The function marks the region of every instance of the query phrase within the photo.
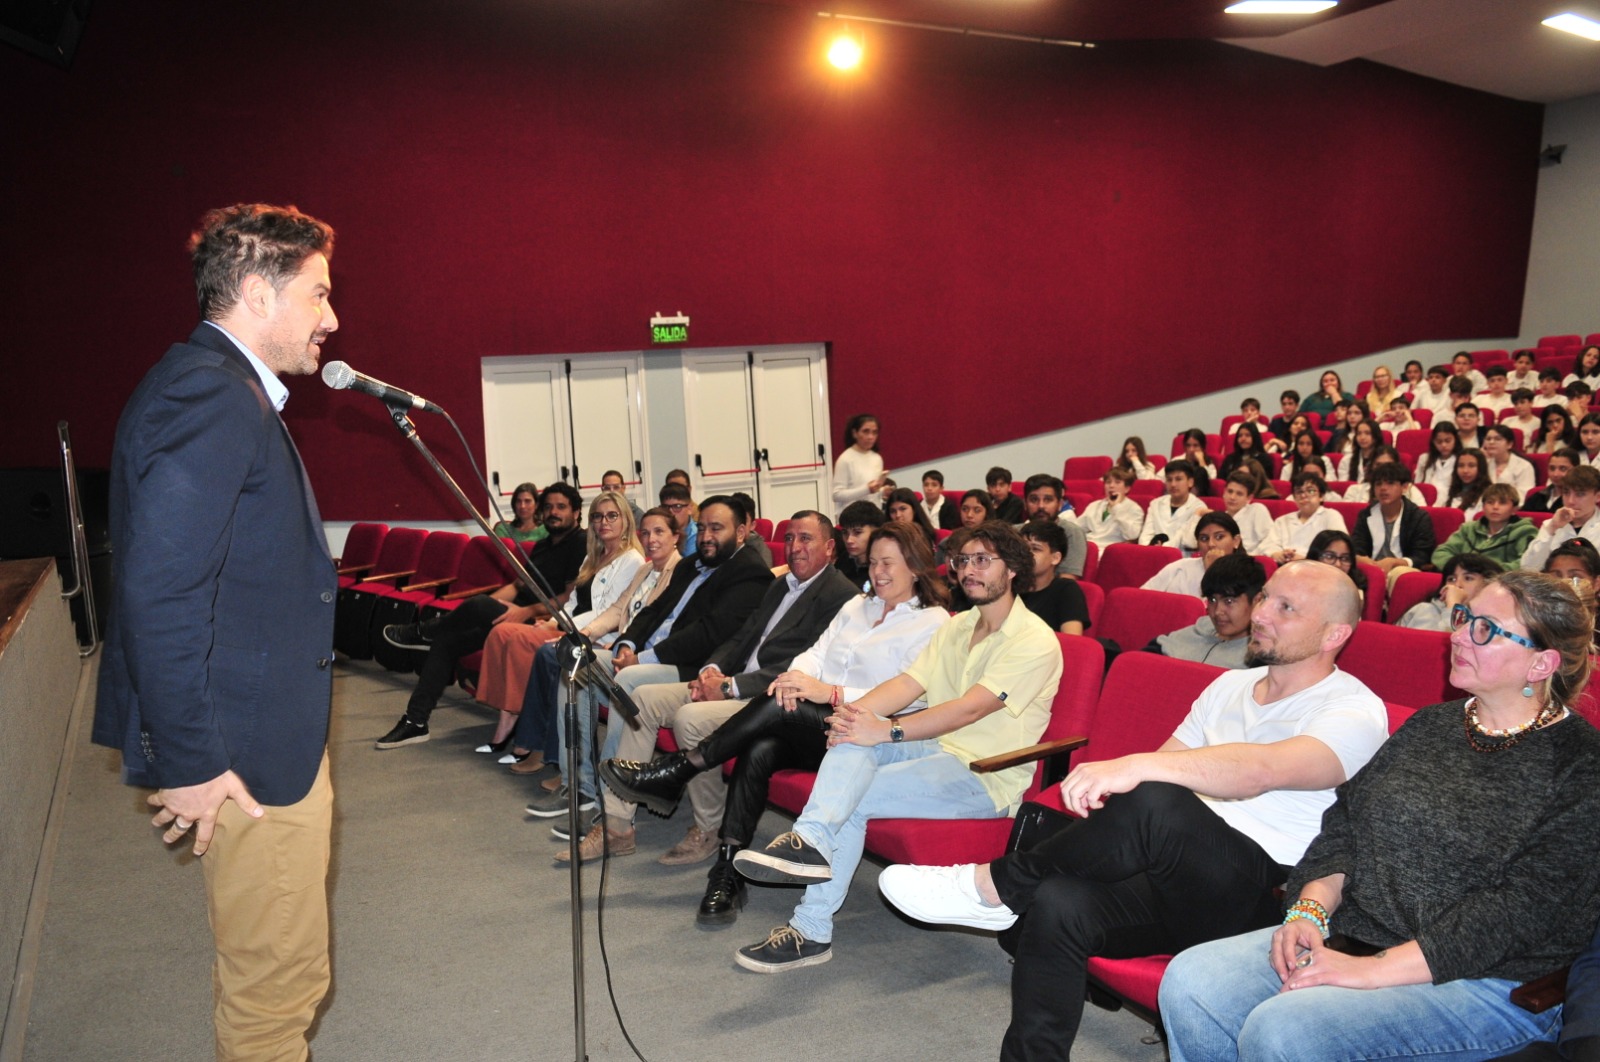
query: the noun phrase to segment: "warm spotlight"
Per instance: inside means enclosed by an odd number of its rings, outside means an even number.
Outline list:
[[[861,63],[863,56],[862,42],[846,33],[834,39],[827,49],[827,60],[840,71],[848,71],[856,69]]]

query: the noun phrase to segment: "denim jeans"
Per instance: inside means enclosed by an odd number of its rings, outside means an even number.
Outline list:
[[[598,707],[604,696],[599,687],[581,686],[578,715],[581,729],[580,744],[585,754],[578,771],[580,791],[585,797],[596,797],[595,763],[590,761],[589,752],[592,746],[593,729],[598,719]],[[657,683],[680,681],[678,669],[674,665],[652,664],[637,664],[616,673],[612,668],[612,654],[605,650],[597,650],[597,666],[606,668],[614,677],[617,685],[630,695],[641,686]],[[623,728],[629,725],[620,712],[613,707],[609,720],[606,737],[599,759],[615,758]],[[560,729],[563,750],[565,748],[564,712]],[[563,768],[570,782],[572,773],[564,763]]]
[[[1534,1015],[1511,1003],[1509,993],[1517,982],[1501,979],[1476,979],[1365,990],[1322,986],[1281,993],[1281,982],[1269,963],[1268,946],[1276,927],[1202,944],[1179,954],[1169,966],[1159,990],[1160,1008],[1168,1038],[1171,1062],[1233,1062],[1354,1062],[1367,1059],[1416,1058],[1462,1062],[1493,1059],[1529,1043],[1553,1039],[1560,1025],[1559,1007]]]
[[[1007,809],[996,809],[989,793],[963,762],[943,750],[936,739],[870,746],[842,745],[829,750],[823,759],[810,797],[793,829],[829,861],[833,879],[809,886],[789,923],[809,941],[831,942],[833,915],[841,907],[863,852],[867,821],[874,818],[950,819],[1003,817]]]

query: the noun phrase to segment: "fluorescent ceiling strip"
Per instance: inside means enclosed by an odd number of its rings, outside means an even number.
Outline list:
[[[1241,0],[1225,8],[1225,13],[1246,14],[1304,15],[1317,13],[1336,6],[1337,0]]]
[[[1600,23],[1574,13],[1564,13],[1544,20],[1543,25],[1577,35],[1592,41],[1600,42]]]

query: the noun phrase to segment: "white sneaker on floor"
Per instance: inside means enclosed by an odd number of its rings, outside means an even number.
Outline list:
[[[1006,905],[990,906],[982,901],[976,888],[974,863],[954,866],[891,865],[881,873],[878,882],[879,890],[889,902],[907,916],[922,922],[961,925],[984,930],[998,931],[1011,927],[1017,917]]]

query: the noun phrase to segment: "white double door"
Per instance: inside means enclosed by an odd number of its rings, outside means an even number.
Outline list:
[[[803,508],[831,512],[831,458],[825,345],[805,345],[593,354],[484,357],[481,362],[486,462],[491,484],[504,503],[522,481],[544,486],[559,479],[574,484],[588,501],[598,492],[603,472],[621,470],[631,499],[646,509],[656,502],[659,475],[681,462],[689,473],[695,498],[743,491],[756,499],[758,513],[776,522]],[[671,358],[680,363],[681,388],[650,383],[660,407],[652,414],[644,359]]]

